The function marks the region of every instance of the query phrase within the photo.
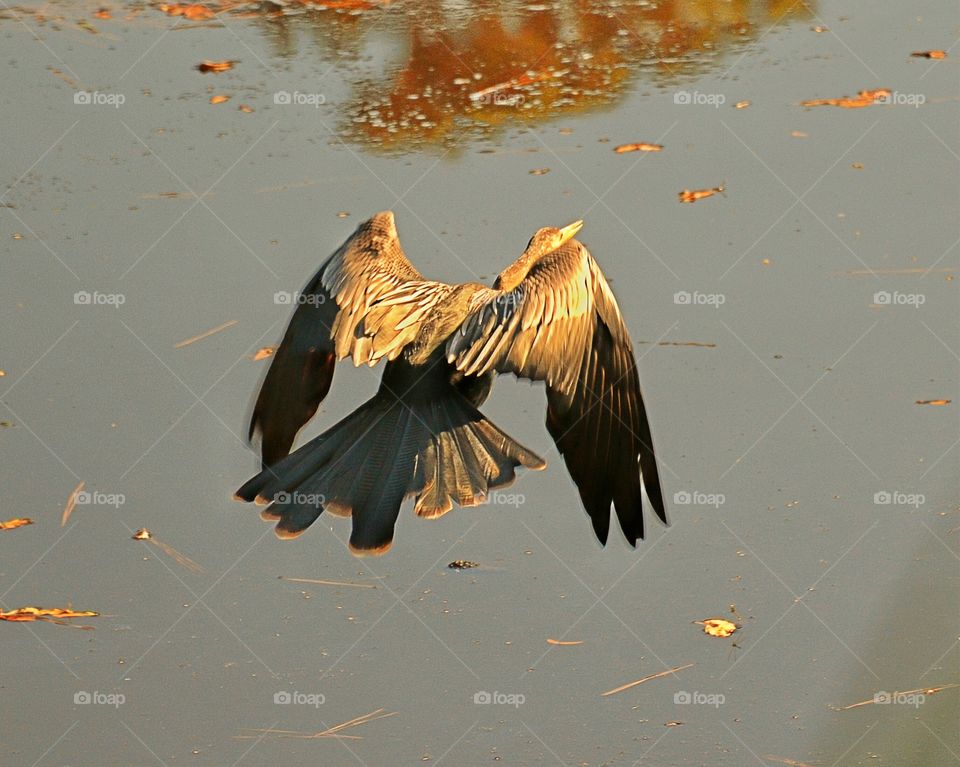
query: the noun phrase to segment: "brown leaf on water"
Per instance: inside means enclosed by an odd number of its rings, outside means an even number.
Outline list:
[[[943,50],[930,50],[928,51],[922,51],[912,52],[910,56],[931,59],[945,59],[947,56],[947,52]]]
[[[32,518],[13,518],[6,521],[0,521],[0,530],[10,530],[33,524]]]
[[[107,20],[112,18],[111,11],[107,8],[101,8],[93,14],[95,17],[100,19]]]
[[[0,610],[0,620],[14,622],[32,622],[41,621],[55,623],[61,625],[73,625],[67,623],[65,619],[81,617],[97,617],[99,613],[92,611],[75,611],[71,609],[55,608],[41,608],[26,606],[7,611]],[[92,626],[77,626],[72,627],[88,630],[93,630]]]
[[[705,198],[718,194],[723,194],[725,191],[725,186],[722,184],[716,187],[707,189],[693,190],[685,189],[677,194],[681,203],[692,203]]]
[[[254,354],[247,357],[253,361],[260,361],[273,356],[276,352],[277,346],[268,346],[260,349]]]
[[[76,505],[78,494],[85,488],[85,482],[81,481],[72,492],[69,496],[62,515],[61,522],[61,527],[65,526]]]
[[[550,168],[537,168],[535,169],[531,169],[529,172],[530,175],[534,175],[538,176],[540,175],[544,175],[550,172]]]
[[[663,145],[650,143],[638,142],[640,143],[633,143],[620,145],[614,148],[615,153],[625,153],[637,151],[648,152],[659,152],[663,150]]]
[[[750,107],[752,102],[749,100],[743,100],[735,103],[733,106],[737,109],[744,109]]]
[[[217,61],[205,60],[196,66],[196,69],[203,73],[220,73],[232,69],[235,64],[240,62],[237,60],[221,60]]]
[[[562,640],[547,638],[546,641],[549,644],[557,646],[574,646],[579,645],[584,643],[584,640]]]
[[[213,105],[224,103],[230,100],[230,96],[226,95],[219,94],[211,97],[209,103]]]
[[[250,106],[246,104],[241,104],[238,106],[238,110],[245,113],[253,113],[255,110]]]
[[[666,676],[673,673],[693,667],[696,663],[689,663],[684,665],[652,674],[635,681],[602,693],[600,694],[605,697],[610,696],[652,680]]]
[[[915,404],[921,405],[944,406],[949,404],[953,401],[949,399],[935,399],[931,400],[917,400]]]
[[[719,618],[711,618],[700,621],[694,621],[695,624],[702,625],[705,633],[714,637],[729,637],[738,629],[737,625],[725,619]]]
[[[171,16],[182,16],[189,20],[204,20],[214,18],[216,14],[211,10],[200,4],[175,4],[169,5],[165,4],[159,6],[159,10]]]
[[[893,94],[889,89],[882,88],[871,90],[861,90],[856,97],[849,97],[809,100],[801,102],[801,106],[809,107],[822,106],[833,106],[850,109],[868,107],[877,103],[886,101]]]

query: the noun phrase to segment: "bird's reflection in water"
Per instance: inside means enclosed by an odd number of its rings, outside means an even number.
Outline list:
[[[339,128],[349,140],[389,151],[404,151],[429,144],[454,149],[468,138],[493,134],[506,126],[531,124],[554,117],[586,112],[617,102],[638,78],[656,87],[672,87],[694,75],[733,64],[741,47],[762,37],[779,24],[812,18],[816,4],[784,0],[675,0],[671,2],[562,2],[534,5],[503,0],[464,4],[426,1],[414,3],[333,3],[331,7],[309,2],[267,3],[257,15],[257,23],[270,39],[278,56],[295,56],[308,35],[324,58],[336,66],[360,66],[365,54],[375,50],[378,61],[387,49],[387,67],[377,67],[377,74],[353,78],[353,91],[340,108]]]

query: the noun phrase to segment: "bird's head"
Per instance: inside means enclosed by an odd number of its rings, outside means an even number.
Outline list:
[[[578,220],[562,228],[550,227],[545,227],[536,231],[518,260],[500,275],[494,283],[494,289],[510,290],[523,279],[528,271],[537,261],[553,252],[571,240],[583,226],[583,220]]]
[[[575,236],[583,226],[583,220],[578,220],[561,228],[545,227],[538,230],[529,241],[523,255],[541,257],[551,253],[559,248]]]

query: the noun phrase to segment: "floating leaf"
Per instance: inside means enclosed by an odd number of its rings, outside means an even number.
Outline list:
[[[275,354],[277,347],[275,346],[267,346],[258,350],[254,355],[250,356],[250,359],[254,361],[259,361],[271,357]]]
[[[574,646],[579,645],[584,643],[584,640],[560,640],[549,638],[546,639],[547,643],[552,645],[559,646]]]
[[[947,52],[942,50],[931,50],[927,51],[919,51],[910,53],[912,57],[916,57],[932,59],[945,59],[947,56]]]
[[[725,619],[719,618],[711,618],[703,621],[695,621],[698,625],[702,625],[706,634],[715,637],[729,637],[738,629],[737,625]]]
[[[64,619],[83,617],[97,617],[99,613],[92,611],[75,611],[71,609],[53,608],[41,608],[27,606],[8,611],[0,610],[0,620],[15,622],[29,622],[44,621],[68,626]],[[82,629],[93,630],[88,626],[75,626]]]
[[[648,152],[659,152],[663,150],[663,145],[643,142],[633,143],[620,145],[614,148],[615,153],[624,153],[637,151]]]
[[[479,563],[471,561],[465,560],[456,560],[451,562],[447,566],[448,568],[457,570],[474,568],[479,567]]]
[[[922,405],[943,406],[950,404],[953,401],[949,399],[935,399],[931,400],[917,400],[916,404]]]
[[[236,60],[223,60],[217,61],[205,60],[195,67],[202,73],[220,73],[232,69],[235,64],[240,62]]]
[[[723,194],[725,191],[725,186],[722,184],[716,187],[707,189],[693,190],[685,189],[677,194],[681,203],[692,203],[705,198],[718,194]]]
[[[550,172],[550,168],[537,168],[535,169],[531,169],[529,172],[530,175],[534,175],[538,176],[540,175],[544,175]]]
[[[215,95],[210,98],[209,103],[214,105],[224,103],[230,100],[230,96],[220,94],[222,95]]]
[[[9,530],[33,524],[32,519],[26,518],[13,518],[6,521],[0,521],[0,530]]]
[[[857,97],[849,97],[809,100],[801,102],[801,106],[809,107],[822,106],[833,106],[850,109],[855,108],[864,108],[889,99],[892,93],[889,89],[882,88],[873,90],[863,90],[858,93]]]

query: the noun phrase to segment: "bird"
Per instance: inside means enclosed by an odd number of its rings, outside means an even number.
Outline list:
[[[667,524],[656,458],[630,337],[612,291],[593,256],[575,237],[584,222],[538,229],[518,259],[500,273],[491,287],[475,282],[453,285],[424,278],[410,262],[401,247],[393,212],[384,210],[360,224],[297,295],[297,305],[254,402],[247,439],[260,438],[261,470],[236,492],[235,499],[267,506],[260,517],[273,522],[280,539],[297,538],[324,512],[353,518],[348,548],[355,555],[381,555],[391,548],[401,504],[412,494],[417,516],[436,519],[453,508],[482,504],[491,491],[514,481],[517,469],[541,470],[547,463],[479,412],[498,373],[546,383],[546,425],[575,485],[599,543],[607,545],[612,505],[625,539],[633,548],[644,535],[641,480],[657,518]],[[336,361],[346,359],[358,366],[386,362],[377,393],[329,429],[291,452],[297,433],[312,418],[331,387]]]

